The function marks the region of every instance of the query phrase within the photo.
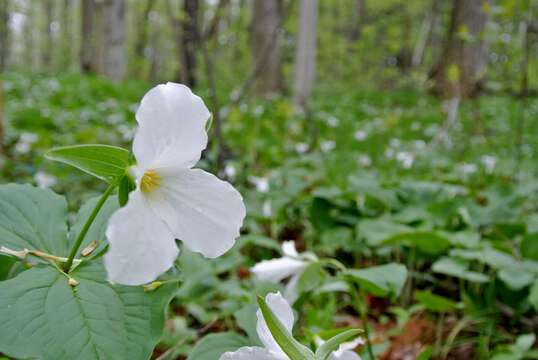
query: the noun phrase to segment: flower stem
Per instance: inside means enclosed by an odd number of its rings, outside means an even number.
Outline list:
[[[116,184],[110,184],[97,203],[95,207],[78,235],[67,259],[62,269],[67,273],[70,271],[75,257],[91,225],[107,199],[110,195],[116,186]]]
[[[363,290],[359,286],[358,291],[358,299],[359,301],[358,308],[364,328],[364,335],[365,335],[368,354],[371,360],[375,359],[371,341],[369,327],[368,317],[367,312],[366,295]]]

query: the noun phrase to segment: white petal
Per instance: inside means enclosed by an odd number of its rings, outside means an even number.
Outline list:
[[[293,326],[294,320],[293,310],[287,301],[282,296],[279,292],[277,293],[268,293],[265,299],[268,306],[283,325],[291,334]],[[264,346],[273,353],[288,358],[274,339],[270,331],[260,310],[257,310],[257,332],[260,339]]]
[[[180,239],[189,250],[198,252],[209,258],[214,258],[220,256],[232,247],[240,233],[240,229],[246,212],[242,197],[238,191],[229,183],[221,180],[209,173],[198,169],[173,169],[169,168],[160,173],[162,180],[162,184],[154,193],[151,203],[157,213],[169,226],[176,238]]]
[[[148,283],[154,280],[160,275],[171,268],[179,252],[172,234],[165,223],[156,216],[138,190],[130,194],[128,204],[114,213],[109,222],[106,234],[109,244],[109,250],[105,256],[104,261],[109,281],[125,285],[139,285]]]
[[[302,272],[293,276],[290,280],[286,285],[285,289],[284,294],[285,299],[291,304],[294,304],[297,299],[298,299],[300,294],[299,293],[297,287],[300,278],[302,274]]]
[[[329,360],[361,360],[361,357],[356,353],[352,351],[346,351],[342,352],[334,352],[330,355]]]
[[[259,347],[243,347],[234,352],[227,352],[222,355],[218,360],[288,360],[288,357],[283,357],[276,355],[272,353],[266,349]]]
[[[299,255],[296,249],[295,242],[293,241],[284,241],[282,245],[282,250],[284,255],[290,257],[296,257]]]
[[[357,337],[354,341],[347,342],[340,344],[339,349],[333,352],[328,360],[361,360],[361,358],[356,352],[350,351],[360,345],[362,345],[366,342],[360,337]]]
[[[303,271],[306,266],[305,262],[287,257],[284,257],[275,259],[262,261],[256,264],[250,271],[259,279],[277,283],[286,278]]]
[[[136,118],[139,124],[139,128],[135,136],[133,144],[133,150],[139,165],[143,168],[174,166],[191,167],[199,160],[202,150],[207,146],[207,134],[205,130],[205,126],[210,114],[202,99],[192,93],[189,88],[180,84],[168,83],[159,85],[150,90],[143,98],[136,114]]]

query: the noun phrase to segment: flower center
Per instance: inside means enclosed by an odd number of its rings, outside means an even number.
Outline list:
[[[161,176],[154,170],[147,170],[142,177],[140,183],[140,187],[141,191],[145,193],[149,193],[158,188],[161,182]]]

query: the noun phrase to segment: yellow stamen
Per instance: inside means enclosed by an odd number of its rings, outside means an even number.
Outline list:
[[[158,188],[161,182],[161,176],[154,170],[147,170],[142,177],[141,181],[140,182],[140,188],[142,192],[149,193]]]

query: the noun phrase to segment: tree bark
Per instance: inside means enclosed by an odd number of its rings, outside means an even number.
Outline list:
[[[352,42],[358,41],[360,39],[362,32],[362,27],[366,20],[366,0],[355,0],[355,5],[352,14],[352,20],[350,29],[349,34],[349,40]]]
[[[316,60],[317,30],[318,4],[317,0],[301,0],[300,5],[299,33],[298,35],[294,85],[294,104],[300,108],[305,108],[313,87],[315,76]]]
[[[64,0],[61,12],[61,45],[58,47],[62,50],[59,55],[59,64],[61,69],[65,70],[69,70],[72,64],[73,52],[72,50],[74,45],[73,37],[72,20],[73,15],[72,12],[73,6],[72,0]]]
[[[53,0],[42,0],[43,10],[44,15],[45,13],[45,24],[44,33],[45,39],[42,50],[42,64],[46,70],[50,70],[51,65],[52,61],[53,47],[53,37],[52,28],[54,4]]]
[[[96,73],[98,69],[98,63],[96,53],[96,28],[95,23],[96,7],[95,0],[82,0],[81,7],[82,14],[81,15],[81,39],[80,62],[81,71],[84,73]]]
[[[155,4],[155,0],[147,0],[145,4],[143,12],[140,17],[137,24],[138,28],[138,32],[134,52],[136,65],[135,63],[136,73],[138,74],[142,73],[145,67],[144,64],[145,52],[147,45],[149,30],[149,16]]]
[[[8,0],[0,0],[0,73],[4,71],[8,62],[10,46],[9,19],[9,4]]]
[[[484,11],[485,5],[491,5],[492,0],[454,0],[452,10],[450,26],[446,35],[444,48],[437,64],[431,74],[434,85],[433,89],[435,93],[450,97],[458,96],[465,97],[472,97],[479,94],[483,82],[487,63],[487,56],[489,48],[489,42],[484,39],[484,31],[491,15],[489,11]]]
[[[195,87],[197,83],[197,52],[196,52],[198,40],[198,26],[199,0],[183,0],[183,15],[181,19],[181,46],[182,50],[181,55],[181,65],[179,77],[181,82],[190,87]]]
[[[427,46],[432,43],[432,39],[438,23],[441,8],[441,4],[440,0],[432,0],[432,7],[424,19],[418,41],[417,42],[413,51],[412,62],[412,66],[416,67],[422,64],[426,50]]]
[[[106,0],[104,4],[104,14],[105,18],[104,29],[104,42],[103,73],[111,80],[118,82],[124,79],[126,72],[125,37],[125,0]]]
[[[265,0],[261,1],[254,1],[253,6],[251,45],[252,53],[252,63],[256,73],[256,79],[254,87],[257,94],[267,97],[283,91],[283,86],[281,60],[281,51],[279,37],[279,31],[281,19],[282,4],[280,0]]]

